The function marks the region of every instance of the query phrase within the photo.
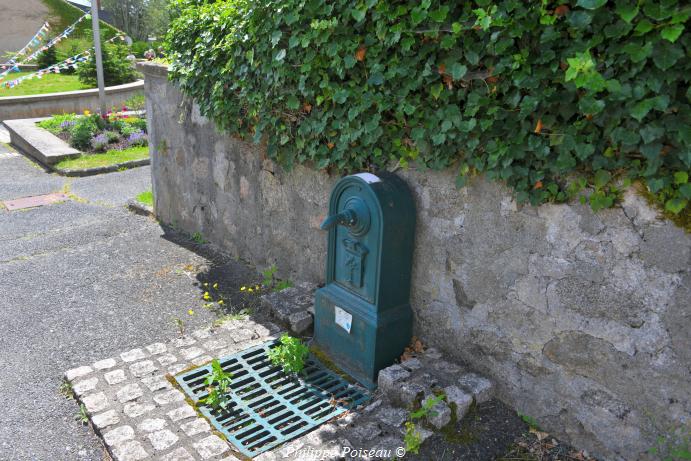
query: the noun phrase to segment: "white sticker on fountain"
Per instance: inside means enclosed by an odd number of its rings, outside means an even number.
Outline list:
[[[369,184],[380,182],[381,182],[381,179],[377,176],[373,174],[369,173],[361,173],[353,175],[362,179]]]
[[[335,323],[341,327],[350,334],[352,323],[352,315],[343,309],[335,305]]]

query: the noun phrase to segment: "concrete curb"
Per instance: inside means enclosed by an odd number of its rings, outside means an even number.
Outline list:
[[[71,177],[82,177],[114,172],[124,169],[129,169],[137,167],[149,165],[151,160],[147,158],[148,159],[143,159],[120,163],[104,167],[99,167],[83,169],[59,169],[49,166],[50,169],[60,175]]]

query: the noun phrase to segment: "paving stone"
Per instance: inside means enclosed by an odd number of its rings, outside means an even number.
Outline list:
[[[394,365],[383,369],[379,372],[378,379],[378,385],[380,389],[385,395],[389,393],[394,392],[400,387],[399,383],[410,376],[410,372],[399,365]]]
[[[425,391],[425,387],[417,383],[402,382],[397,390],[389,395],[392,401],[404,407],[408,407],[414,404],[417,399],[423,395]]]
[[[141,388],[138,384],[134,383],[133,384],[129,384],[120,389],[116,394],[117,400],[122,403],[128,402],[136,399],[142,396],[143,392]]]
[[[179,447],[173,451],[159,458],[159,461],[195,461],[195,458],[183,447]]]
[[[118,461],[137,461],[147,459],[149,456],[147,452],[140,442],[133,440],[128,440],[114,447],[113,450],[115,456]]]
[[[94,377],[86,379],[77,382],[77,383],[72,385],[72,389],[75,394],[79,397],[83,396],[86,393],[96,388],[98,381],[98,377]]]
[[[136,377],[142,377],[153,373],[158,370],[158,369],[151,360],[146,360],[132,364],[129,368],[131,373]]]
[[[232,333],[232,338],[235,343],[239,343],[248,341],[254,339],[258,336],[254,331],[246,327],[237,330]]]
[[[104,370],[109,369],[114,367],[117,363],[116,359],[112,358],[108,358],[108,359],[101,360],[94,363],[93,366],[96,370]]]
[[[433,365],[435,369],[443,374],[450,375],[458,375],[463,372],[463,369],[459,366],[453,363],[449,362],[445,360],[436,360]]]
[[[132,362],[144,359],[147,355],[142,349],[138,348],[125,352],[121,353],[120,356],[124,362]]]
[[[154,394],[154,400],[157,404],[161,405],[165,405],[167,404],[184,400],[184,396],[181,392],[176,389],[172,389],[170,390],[164,391]]]
[[[288,321],[290,328],[294,333],[299,335],[305,333],[311,328],[313,323],[313,319],[312,314],[306,311],[299,312],[295,312],[288,317]]]
[[[65,377],[68,381],[72,381],[76,378],[81,377],[93,372],[93,369],[89,366],[82,366],[80,367],[74,368],[65,372]]]
[[[121,426],[111,430],[103,434],[103,438],[106,444],[112,446],[120,443],[124,441],[134,439],[134,431],[132,427],[125,425],[126,426]]]
[[[172,421],[176,422],[185,419],[198,416],[193,408],[190,405],[186,404],[174,410],[168,412],[167,414]]]
[[[166,352],[167,350],[167,346],[163,343],[158,342],[160,343],[156,343],[146,346],[147,351],[151,354],[154,355],[158,355]]]
[[[177,338],[172,340],[172,344],[177,348],[180,348],[189,346],[196,343],[196,341],[194,338],[187,336],[179,338]]]
[[[211,427],[206,419],[200,418],[196,418],[196,419],[187,423],[182,424],[181,428],[186,435],[191,437],[197,434],[210,431]]]
[[[167,370],[171,375],[175,375],[181,372],[189,367],[186,363],[181,363],[169,366]]]
[[[92,417],[92,423],[96,428],[100,430],[110,426],[116,425],[120,422],[120,418],[115,410],[109,410],[102,413],[97,414]]]
[[[261,337],[265,337],[277,332],[281,329],[278,326],[272,323],[268,323],[265,325],[256,325],[253,330]]]
[[[180,439],[174,433],[167,429],[163,429],[152,433],[148,435],[150,441],[155,450],[162,451],[170,447],[176,443]]]
[[[210,337],[211,335],[210,331],[207,329],[203,329],[199,330],[195,330],[191,335],[197,339],[206,339]]]
[[[151,404],[142,404],[133,402],[125,404],[123,408],[123,412],[128,416],[132,418],[136,418],[153,410],[157,407]]]
[[[493,383],[488,379],[473,373],[469,373],[460,377],[458,381],[458,386],[467,392],[473,395],[477,403],[482,403],[491,399],[493,395],[494,389]]]
[[[422,367],[422,363],[421,362],[418,358],[412,358],[401,362],[400,366],[409,371],[413,371],[421,368]]]
[[[428,348],[425,352],[424,354],[426,358],[428,358],[432,360],[438,360],[442,358],[442,354],[435,348]]]
[[[208,459],[221,454],[230,449],[226,443],[216,435],[212,435],[205,438],[196,443],[192,444],[197,451],[202,459]]]
[[[167,426],[166,420],[162,418],[147,418],[137,425],[137,430],[149,433],[149,432],[153,432],[161,430]]]
[[[220,349],[225,347],[228,345],[228,341],[226,339],[222,338],[216,338],[218,339],[213,339],[205,343],[204,346],[207,350],[212,351]]]
[[[104,392],[97,392],[99,393],[89,395],[82,398],[82,402],[85,406],[88,412],[92,414],[102,411],[108,407],[108,400]]]
[[[352,429],[352,434],[355,438],[366,441],[370,441],[382,435],[382,430],[376,422],[371,421],[363,425],[359,425],[353,428]]]
[[[110,385],[118,384],[126,380],[126,376],[124,370],[118,369],[105,373],[104,376],[105,381]]]
[[[376,418],[384,423],[394,427],[398,427],[402,425],[405,421],[407,417],[407,411],[401,408],[396,408],[388,406],[383,406],[376,414]]]
[[[456,416],[459,421],[464,417],[473,401],[472,395],[465,392],[456,386],[449,386],[444,389],[446,397],[448,403],[456,405]]]
[[[166,366],[174,363],[178,361],[177,357],[175,355],[171,354],[164,354],[157,358],[157,360],[162,366]]]
[[[147,377],[141,380],[144,385],[152,392],[159,390],[172,388],[171,384],[167,380],[164,375],[159,375],[155,376]]]
[[[181,355],[185,360],[189,361],[205,353],[205,351],[204,350],[196,346],[186,349],[179,350]]]
[[[448,424],[451,420],[451,410],[446,402],[440,401],[432,407],[426,417],[427,420],[431,425],[437,429],[440,429]],[[423,400],[423,405],[431,399],[435,399],[435,396],[429,396]]]
[[[194,365],[199,366],[205,365],[213,360],[213,357],[210,356],[205,354],[194,359],[190,362]]]

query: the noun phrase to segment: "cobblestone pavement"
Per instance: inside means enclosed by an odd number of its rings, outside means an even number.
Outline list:
[[[194,245],[180,245],[153,220],[130,213],[124,207],[127,200],[150,188],[150,169],[145,167],[93,177],[69,179],[48,173],[22,156],[5,154],[8,149],[0,143],[0,184],[0,201],[65,190],[72,198],[65,202],[36,208],[9,212],[0,204],[0,361],[3,369],[0,378],[2,416],[0,420],[0,461],[95,461],[104,459],[102,445],[94,434],[74,420],[77,407],[59,393],[64,371],[141,345],[143,337],[153,343],[176,335],[175,317],[183,319],[189,328],[209,326],[214,316],[204,308],[196,276],[214,267],[213,262],[194,251]],[[235,271],[242,278],[248,269],[238,264]],[[196,308],[193,317],[187,314],[189,308]]]

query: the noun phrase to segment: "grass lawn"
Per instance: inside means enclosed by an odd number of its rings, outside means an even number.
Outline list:
[[[83,155],[74,159],[69,159],[61,161],[54,165],[58,169],[64,170],[73,169],[84,169],[109,166],[125,162],[144,159],[148,158],[149,154],[148,146],[139,146],[121,150],[113,150],[100,154],[95,154]]]
[[[77,75],[53,74],[44,74],[41,79],[36,78],[24,80],[21,84],[9,89],[3,85],[8,81],[13,80],[30,73],[26,72],[20,72],[18,73],[10,73],[2,80],[0,80],[0,97],[19,96],[49,93],[62,92],[79,90],[91,88],[91,85],[86,85],[80,82]]]
[[[136,200],[139,202],[149,206],[153,206],[153,195],[152,191],[145,191],[138,195],[137,194]]]

